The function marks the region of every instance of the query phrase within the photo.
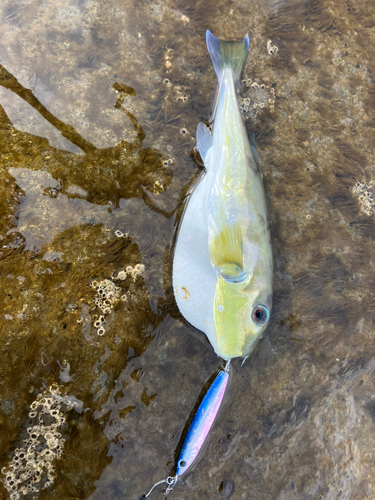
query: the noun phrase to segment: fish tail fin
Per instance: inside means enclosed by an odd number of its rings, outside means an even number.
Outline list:
[[[216,73],[220,81],[223,70],[228,67],[232,69],[234,75],[235,83],[238,85],[248,52],[249,42],[249,38],[247,34],[242,41],[232,41],[228,42],[220,40],[214,36],[212,34],[208,29],[206,35],[206,41],[208,50]]]

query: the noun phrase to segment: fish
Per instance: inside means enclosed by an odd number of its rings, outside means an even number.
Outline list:
[[[142,497],[141,500],[146,499],[157,485],[164,483],[168,485],[165,493],[168,494],[175,486],[179,478],[189,470],[195,462],[200,452],[213,425],[223,399],[227,386],[229,378],[229,361],[224,369],[220,370],[203,399],[196,413],[185,438],[178,458],[176,472],[176,476],[171,476],[156,483],[147,494]]]
[[[237,93],[249,46],[248,34],[242,41],[221,41],[207,29],[206,36],[207,46],[219,83],[212,127],[200,122],[197,128],[197,147],[204,162],[205,172],[187,197],[175,244],[172,277],[174,294],[179,310],[188,323],[205,333],[217,355],[226,360],[238,357],[248,357],[269,324],[272,305],[272,288],[273,260],[266,199],[259,159],[253,139],[249,139],[244,121],[239,108]]]

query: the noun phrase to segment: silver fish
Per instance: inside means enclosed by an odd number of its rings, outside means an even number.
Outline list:
[[[218,97],[212,131],[202,123],[198,124],[197,135],[198,148],[205,165],[206,173],[189,197],[180,226],[175,248],[173,267],[173,288],[179,310],[188,322],[205,333],[217,354],[226,360],[236,357],[247,357],[252,351],[268,324],[272,305],[272,278],[273,268],[272,251],[263,181],[255,146],[250,143],[240,111],[236,91],[248,51],[249,40],[247,35],[242,42],[222,42],[207,31],[206,37],[207,45],[219,82]]]

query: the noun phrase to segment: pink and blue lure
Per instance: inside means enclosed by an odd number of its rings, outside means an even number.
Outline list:
[[[147,494],[141,498],[146,499],[157,485],[164,483],[168,485],[165,492],[166,495],[173,489],[179,477],[183,475],[191,466],[197,457],[205,441],[214,421],[222,402],[229,378],[229,360],[226,364],[225,368],[219,372],[213,383],[210,387],[199,407],[184,441],[177,463],[176,475],[162,480],[155,484]]]

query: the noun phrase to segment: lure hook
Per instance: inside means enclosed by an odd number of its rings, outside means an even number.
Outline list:
[[[145,500],[151,493],[154,489],[157,486],[164,483],[167,483],[168,485],[166,489],[165,494],[167,494],[171,492],[177,482],[178,477],[177,475],[173,477],[171,475],[167,478],[160,481],[153,485],[149,492],[145,495],[141,497],[141,500]]]

